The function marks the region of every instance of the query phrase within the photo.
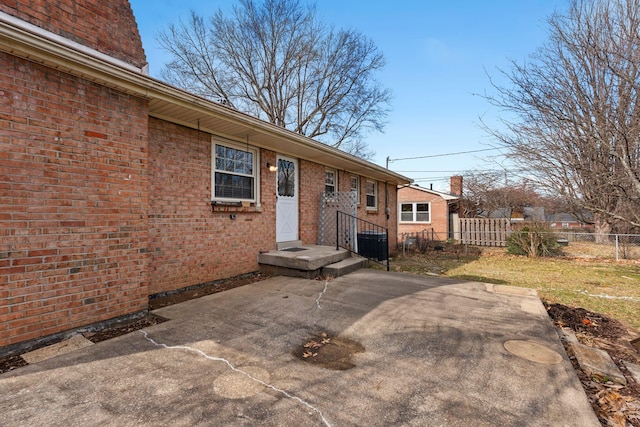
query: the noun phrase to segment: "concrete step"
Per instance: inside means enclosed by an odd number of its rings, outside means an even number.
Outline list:
[[[308,278],[315,278],[322,274],[322,267],[339,262],[350,257],[350,251],[341,248],[337,250],[334,246],[304,245],[296,248],[288,248],[281,250],[274,250],[264,253],[258,254],[258,262],[260,266],[260,271],[266,274],[273,275],[281,275]]]
[[[369,263],[368,259],[358,256],[353,256],[344,260],[322,267],[322,276],[340,277],[355,271],[359,269],[368,267]]]

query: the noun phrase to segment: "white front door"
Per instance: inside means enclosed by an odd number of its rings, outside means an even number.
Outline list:
[[[298,164],[296,159],[278,156],[277,161],[276,205],[276,242],[285,242],[298,240],[298,172],[297,168]]]

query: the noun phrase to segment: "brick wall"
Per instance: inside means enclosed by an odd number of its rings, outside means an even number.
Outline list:
[[[299,194],[299,237],[303,244],[318,244],[318,232],[320,201],[320,194],[324,192],[325,174],[325,166],[304,160],[299,160],[299,185],[300,189]]]
[[[326,166],[307,161],[300,160],[300,239],[306,244],[318,244],[318,230],[320,195],[324,190]],[[389,245],[391,251],[396,247],[397,229],[396,211],[394,207],[397,203],[396,187],[388,184],[388,192],[390,212],[388,220],[385,211],[385,184],[378,181],[378,210],[366,210],[365,178],[360,176],[360,203],[357,207],[357,213],[358,217],[389,229]],[[345,192],[350,191],[350,177],[354,174],[343,171],[338,171],[338,191]]]
[[[73,0],[3,0],[0,4],[0,10],[58,35],[94,49],[140,68],[147,63],[135,19],[128,0],[85,0],[81,1]]]
[[[0,207],[0,347],[145,309],[147,304],[147,158],[146,147],[148,110],[145,101],[0,52]]]
[[[398,191],[398,198],[399,202],[430,202],[430,223],[418,223],[414,224],[406,223],[398,223],[398,233],[411,233],[420,232],[426,229],[431,230],[435,233],[435,239],[444,240],[448,237],[448,203],[441,196],[409,187],[405,187]],[[399,210],[399,206],[395,208]]]
[[[389,231],[389,249],[392,254],[396,248],[397,236],[397,189],[395,185],[386,185],[387,191],[385,194],[385,182],[376,181],[377,187],[377,209],[367,209],[366,204],[366,177],[360,176],[360,202],[357,207],[357,213],[358,217],[365,220],[387,228]],[[350,177],[354,174],[343,171],[340,171],[338,181],[339,191],[350,191]],[[389,218],[388,218],[385,210],[387,201],[388,196]]]
[[[257,256],[260,251],[275,249],[275,176],[265,168],[261,168],[261,211],[255,212],[256,208],[220,208],[221,211],[212,212],[211,201],[211,135],[156,119],[150,119],[149,131],[150,186],[149,233],[151,294],[178,289],[258,270]],[[275,153],[262,150],[259,163],[275,163]]]

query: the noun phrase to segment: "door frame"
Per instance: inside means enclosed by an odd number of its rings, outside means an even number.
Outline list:
[[[300,199],[299,176],[299,162],[297,158],[290,157],[285,155],[277,154],[276,157],[276,165],[278,165],[278,170],[275,175],[276,185],[276,207],[275,211],[276,217],[276,243],[279,243],[291,241],[297,241],[299,238],[299,207]],[[280,160],[293,162],[294,166],[294,197],[290,198],[285,196],[279,196],[279,187],[278,189],[280,172]],[[287,204],[289,209],[293,209],[295,213],[295,233],[287,233],[283,238],[281,233],[279,236],[279,217],[282,221],[282,216],[279,211],[279,208],[287,207]],[[288,200],[294,203],[291,204],[287,203],[278,205],[282,200]]]

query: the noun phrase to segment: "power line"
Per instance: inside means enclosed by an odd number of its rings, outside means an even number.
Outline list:
[[[462,171],[460,170],[394,170],[394,172],[403,173],[459,173]]]
[[[501,174],[507,172],[512,173],[525,172],[529,172],[531,169],[522,167],[516,168],[504,168],[499,169],[481,169],[459,170],[394,170],[394,172],[403,173],[456,173],[464,175],[471,175],[482,174],[497,173]]]
[[[508,147],[496,147],[498,148],[493,148],[473,150],[468,151],[448,153],[432,155],[420,156],[404,158],[390,159],[392,158],[387,157],[387,164],[390,162],[405,160],[411,160],[428,158],[432,158],[458,155],[474,153],[480,152],[491,151],[502,149]]]

